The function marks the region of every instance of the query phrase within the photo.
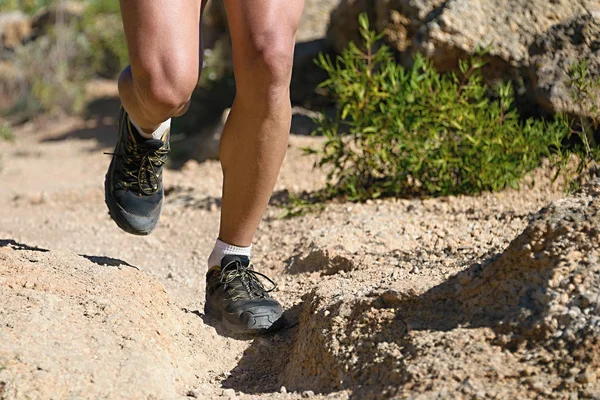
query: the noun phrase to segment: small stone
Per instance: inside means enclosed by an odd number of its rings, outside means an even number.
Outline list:
[[[522,371],[521,369],[521,376],[527,377],[534,376],[536,373],[536,371],[534,367],[530,366],[526,366]]]
[[[237,397],[234,389],[228,388],[229,389],[224,389],[222,393],[222,396],[227,397],[230,399],[236,399]]]
[[[287,390],[285,386],[281,386],[280,390],[278,391],[281,393],[286,394],[287,392]]]
[[[584,309],[591,306],[598,302],[598,296],[591,293],[584,293],[581,298],[581,305]]]
[[[586,369],[586,370],[578,375],[576,380],[580,383],[585,384],[594,384],[597,382],[597,378],[596,373],[588,369]]]
[[[198,398],[200,395],[200,391],[197,389],[191,389],[193,390],[189,390],[186,395],[189,397]]]
[[[539,392],[544,392],[545,388],[545,386],[543,382],[539,380],[530,378],[529,383],[530,387],[535,390]]]
[[[579,400],[579,397],[577,392],[574,392],[569,395],[569,400]]]
[[[302,397],[305,398],[313,397],[314,396],[314,392],[310,390],[308,391],[306,391],[302,392]]]

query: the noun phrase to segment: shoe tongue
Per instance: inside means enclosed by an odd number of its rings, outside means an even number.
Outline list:
[[[144,143],[146,146],[152,150],[157,150],[163,147],[164,143],[163,141],[156,139],[149,139],[144,142]]]
[[[221,268],[224,268],[228,265],[233,262],[239,262],[243,265],[247,267],[248,267],[250,262],[249,258],[245,256],[235,255],[227,255],[222,258],[221,264]]]

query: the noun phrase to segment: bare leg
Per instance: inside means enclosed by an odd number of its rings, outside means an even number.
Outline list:
[[[119,79],[119,93],[123,106],[130,116],[145,131],[152,131],[168,118],[181,115],[187,110],[192,92],[198,80],[201,53],[200,48],[200,18],[203,0],[185,0],[170,2],[151,0],[121,0],[121,7],[131,65],[123,71]]]
[[[232,41],[237,94],[221,140],[220,157],[224,175],[221,224],[219,237],[222,241],[238,246],[249,246],[269,201],[286,151],[291,120],[291,110],[289,88],[291,77],[295,36],[303,10],[304,0],[224,0],[226,5]]]

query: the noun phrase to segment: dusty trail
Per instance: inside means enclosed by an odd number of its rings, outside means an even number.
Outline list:
[[[421,293],[443,282],[451,275],[502,251],[526,226],[530,215],[549,202],[562,196],[561,192],[551,186],[545,172],[538,171],[536,188],[470,197],[427,200],[384,200],[361,205],[332,203],[321,215],[310,215],[288,221],[276,219],[281,210],[271,205],[259,230],[253,254],[262,271],[272,276],[279,285],[277,296],[290,311],[290,327],[278,335],[256,340],[223,336],[201,318],[203,308],[205,260],[212,246],[218,225],[221,172],[217,162],[188,162],[180,171],[166,171],[164,179],[168,194],[160,227],[149,237],[134,237],[120,231],[108,217],[103,200],[103,177],[110,158],[102,152],[109,151],[115,136],[112,119],[106,113],[87,119],[73,118],[32,122],[18,129],[15,143],[0,142],[1,163],[0,178],[0,240],[14,242],[47,249],[92,257],[97,263],[111,265],[123,260],[158,280],[166,289],[176,319],[184,324],[189,335],[188,356],[196,370],[191,379],[177,383],[178,396],[194,395],[205,398],[231,395],[231,388],[242,398],[299,398],[313,387],[287,383],[296,393],[280,393],[280,387],[293,372],[280,377],[296,339],[298,315],[303,296],[319,285],[331,291],[337,290],[335,282],[343,278],[352,290],[364,293],[389,285]],[[324,184],[324,173],[311,170],[314,159],[301,155],[300,147],[319,143],[320,139],[293,136],[277,190],[313,190]],[[314,397],[347,398],[352,392],[334,391]]]

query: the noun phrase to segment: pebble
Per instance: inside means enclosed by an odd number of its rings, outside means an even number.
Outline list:
[[[302,397],[305,398],[313,397],[314,396],[314,392],[310,390],[308,391],[306,391],[302,392]]]
[[[279,391],[280,393],[285,394],[287,393],[287,390],[285,386],[281,386],[280,390]]]
[[[594,384],[597,382],[597,378],[596,373],[588,369],[586,369],[586,370],[578,375],[576,380],[580,383],[585,384]]]
[[[230,399],[237,399],[237,397],[234,389],[229,388],[223,390],[222,395],[223,397],[227,397]]]
[[[539,392],[543,392],[545,390],[545,386],[543,382],[539,380],[535,379],[530,379],[529,382],[531,388]]]
[[[599,302],[598,299],[599,296],[592,293],[585,293],[582,295],[581,302],[581,307],[586,308],[594,304]]]

